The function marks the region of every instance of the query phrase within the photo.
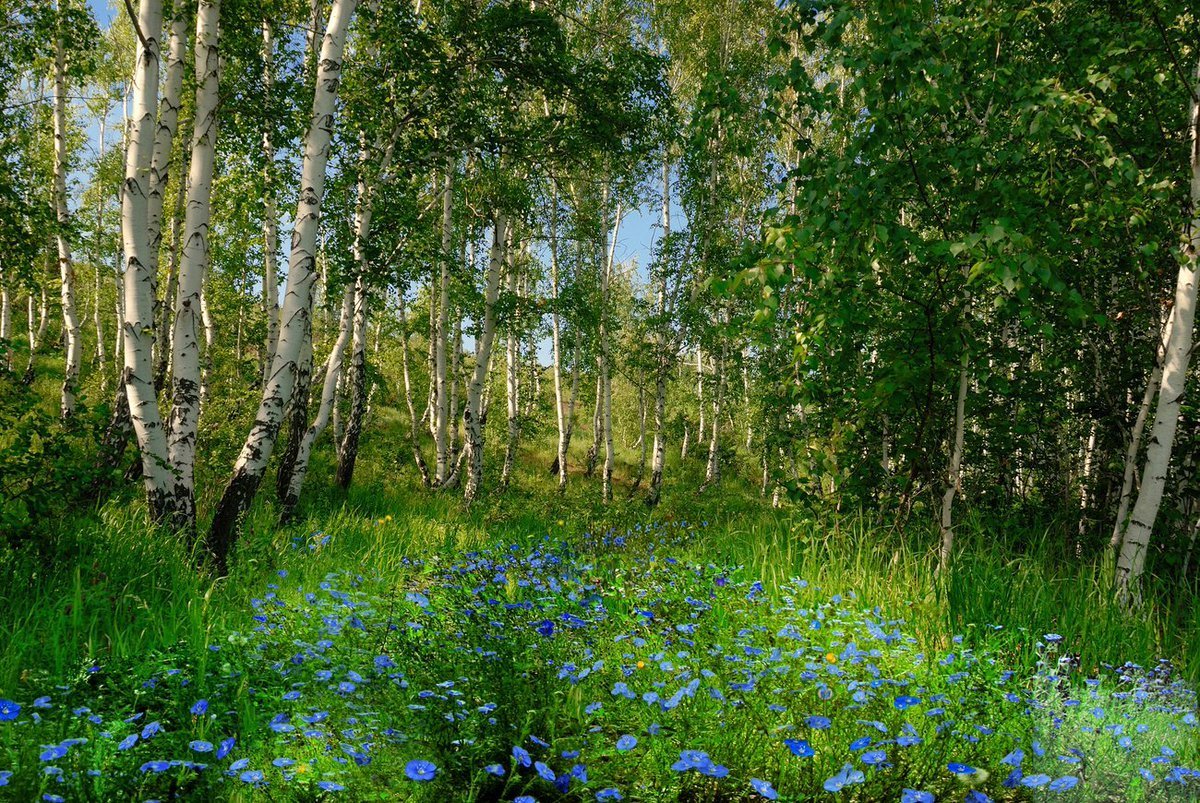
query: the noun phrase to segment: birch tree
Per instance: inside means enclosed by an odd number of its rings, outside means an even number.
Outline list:
[[[168,506],[175,528],[194,536],[196,528],[194,473],[196,440],[201,400],[200,328],[202,287],[209,260],[210,200],[216,151],[218,98],[220,67],[219,34],[220,0],[200,0],[196,13],[195,70],[197,80],[186,207],[172,342],[173,388],[168,448],[173,480]]]
[[[1190,163],[1189,220],[1184,230],[1184,247],[1180,260],[1154,421],[1145,459],[1140,489],[1124,534],[1116,568],[1117,595],[1120,602],[1127,606],[1141,601],[1140,583],[1145,567],[1146,555],[1166,484],[1192,349],[1197,295],[1197,270],[1200,257],[1200,66],[1198,64],[1191,89],[1192,100],[1189,113],[1188,136]]]
[[[334,119],[337,92],[347,31],[357,0],[334,0],[322,44],[310,124],[305,136],[299,201],[294,226],[285,299],[280,315],[280,332],[269,378],[254,423],[235,464],[233,472],[215,512],[208,543],[218,571],[224,572],[240,521],[251,502],[265,472],[283,416],[295,385],[298,362],[311,309],[317,232]]]

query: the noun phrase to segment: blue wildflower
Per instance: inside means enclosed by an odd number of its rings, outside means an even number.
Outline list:
[[[405,775],[411,780],[421,782],[425,782],[433,780],[437,771],[436,765],[428,761],[419,759],[415,759],[408,762],[405,767]]]
[[[1063,776],[1052,781],[1049,785],[1048,790],[1052,792],[1064,792],[1073,789],[1077,786],[1079,779],[1075,776]]]
[[[202,716],[206,714],[208,710],[208,701],[205,699],[200,699],[194,703],[190,710],[191,713],[196,716]]]
[[[750,778],[749,782],[751,786],[758,794],[767,799],[772,800],[778,799],[778,794],[769,782],[755,778]]]
[[[0,721],[10,721],[14,720],[19,716],[21,709],[20,705],[10,700],[0,699]]]
[[[616,741],[616,749],[623,752],[633,749],[638,743],[637,739],[631,735],[623,735]]]
[[[795,755],[802,758],[807,758],[815,755],[815,750],[806,740],[798,739],[789,739],[784,741],[784,745]]]
[[[931,792],[905,788],[902,792],[901,803],[935,803],[935,797]]]

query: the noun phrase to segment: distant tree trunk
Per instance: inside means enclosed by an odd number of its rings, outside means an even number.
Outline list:
[[[399,283],[398,313],[400,329],[400,344],[405,400],[410,420],[410,444],[414,461],[418,469],[425,487],[430,487],[430,473],[421,451],[419,437],[420,423],[414,406],[409,364],[409,333],[405,305],[403,283]]]
[[[81,328],[75,305],[75,271],[68,235],[70,220],[66,187],[67,160],[66,77],[66,53],[62,32],[56,36],[55,48],[53,103],[54,145],[53,192],[56,221],[57,258],[61,280],[61,295],[65,349],[65,367],[60,402],[60,416],[65,419],[74,412],[81,364]],[[61,0],[56,5],[61,13]],[[60,18],[58,25],[64,24]]]
[[[279,247],[278,230],[278,216],[274,172],[276,152],[273,135],[273,126],[269,116],[264,116],[262,135],[263,175],[263,242],[264,254],[262,294],[262,308],[266,324],[266,334],[260,361],[263,386],[269,380],[268,369],[272,364],[279,328],[277,253]],[[274,34],[271,20],[263,20],[262,27],[264,69],[262,78],[264,106],[270,104],[274,83]]]
[[[939,554],[939,572],[949,570],[952,555],[954,536],[952,513],[953,500],[961,485],[961,467],[964,449],[965,429],[965,408],[969,383],[968,356],[964,346],[956,400],[954,430],[950,464],[947,476],[947,482],[942,498],[940,525],[941,544]]]
[[[586,462],[585,477],[591,477],[595,470],[598,458],[603,429],[602,418],[603,382],[599,372],[599,364],[597,370],[595,402],[592,419],[592,441],[586,456]]]
[[[450,458],[452,464],[457,462],[459,453],[461,449],[460,417],[459,412],[460,398],[460,388],[462,368],[462,314],[455,316],[453,353],[451,369],[450,399],[449,414],[450,425],[448,450]]]
[[[185,234],[180,263],[173,343],[173,384],[168,447],[173,483],[167,497],[167,508],[173,527],[194,539],[196,528],[194,473],[195,453],[200,407],[200,386],[199,307],[203,281],[210,258],[209,239],[211,212],[210,200],[216,151],[218,94],[220,54],[218,49],[220,0],[200,0],[196,13],[195,72],[197,83],[184,230]]]
[[[605,449],[605,458],[602,481],[602,498],[606,501],[613,499],[613,474],[615,466],[615,454],[613,436],[611,370],[610,346],[608,334],[609,292],[615,264],[615,254],[622,214],[621,202],[617,202],[611,240],[607,244],[601,284],[599,339],[600,367],[600,378],[603,390],[603,425]]]
[[[507,218],[502,212],[495,212],[493,223],[493,240],[485,290],[484,318],[479,337],[474,375],[468,389],[467,404],[464,412],[466,459],[468,473],[464,494],[467,501],[472,502],[478,497],[482,483],[484,436],[483,427],[485,414],[483,401],[484,387],[487,382],[496,327],[496,304],[499,289],[501,269],[506,259],[509,236]]]
[[[569,416],[564,407],[562,364],[559,263],[558,256],[558,204],[557,185],[555,185],[551,200],[551,213],[549,235],[552,304],[551,327],[552,368],[555,396],[555,408],[558,436],[555,460],[551,473],[557,473],[559,493],[565,492],[568,478],[567,459]],[[571,403],[573,408],[578,376],[577,369],[574,374]]]
[[[11,301],[8,287],[8,283],[5,279],[2,271],[0,271],[0,346],[3,350],[0,354],[0,368],[6,371],[12,371],[12,351],[11,347],[12,331],[12,318]]]
[[[638,389],[639,435],[637,442],[639,449],[639,459],[638,468],[629,492],[630,498],[637,492],[644,478],[648,451],[647,426],[647,409],[645,387],[645,377],[643,373],[639,377]]]
[[[659,258],[661,267],[658,281],[657,314],[659,318],[659,328],[655,341],[655,375],[654,440],[650,482],[647,498],[648,505],[657,505],[660,499],[661,487],[665,465],[665,451],[666,431],[665,409],[667,374],[669,363],[668,344],[671,339],[667,313],[668,264],[671,228],[670,205],[670,182],[671,170],[669,149],[665,148],[662,173],[662,195],[661,218],[663,247]]]
[[[321,50],[310,124],[305,136],[301,183],[287,279],[287,291],[280,319],[280,333],[270,375],[252,428],[243,446],[230,479],[214,514],[208,542],[217,570],[223,574],[243,515],[251,503],[267,467],[284,414],[295,386],[297,366],[306,329],[305,322],[311,313],[317,228],[321,206],[346,33],[357,0],[334,0]]]
[[[1117,599],[1124,606],[1141,603],[1140,582],[1145,566],[1145,560],[1168,473],[1191,354],[1197,292],[1196,275],[1200,253],[1200,99],[1200,64],[1195,74],[1189,121],[1189,136],[1191,177],[1189,223],[1186,229],[1187,247],[1178,271],[1170,331],[1168,335],[1155,419],[1148,445],[1140,489],[1124,536],[1117,562]]]
[[[725,348],[723,344],[720,352],[714,356],[714,372],[713,377],[711,433],[706,464],[706,473],[703,487],[706,488],[718,482],[720,478],[720,462],[719,457],[722,405],[724,390],[726,384],[724,375],[726,359]]]
[[[520,380],[520,306],[518,249],[513,248],[508,253],[506,276],[507,291],[511,312],[508,323],[506,342],[506,364],[507,440],[500,481],[500,489],[507,488],[514,468],[520,432],[520,397],[521,393]]]
[[[94,266],[93,305],[93,326],[96,336],[96,352],[97,368],[100,379],[100,391],[102,395],[107,394],[109,380],[100,303],[102,293],[104,256],[102,247],[103,219],[107,197],[105,191],[96,192],[97,197],[96,208],[95,246],[92,254]],[[6,326],[4,319],[6,315],[11,315],[8,305],[7,291],[0,286],[0,304],[3,308],[0,312],[0,340],[6,339],[8,335],[4,334],[11,326],[11,317]],[[107,107],[100,116],[98,138],[98,153],[103,154],[105,150]]]
[[[453,246],[453,185],[455,170],[455,160],[451,157],[446,165],[442,190],[442,220],[440,266],[435,334],[434,375],[432,379],[436,401],[434,433],[436,454],[435,475],[437,483],[444,483],[450,464],[450,453],[448,440],[449,408],[450,401],[447,383],[447,356],[449,292],[451,250]]]
[[[699,419],[697,430],[697,442],[702,441],[706,428],[704,384],[704,369],[703,350],[698,343],[696,355],[696,373],[697,377],[696,381],[698,405]]]
[[[48,321],[48,300],[45,286],[39,287],[40,299],[37,316],[35,316],[33,291],[31,290],[27,298],[27,318],[29,349],[27,366],[22,380],[25,385],[31,385],[34,379],[35,359],[38,348],[44,336]]]
[[[172,477],[168,467],[167,442],[153,383],[152,355],[154,263],[148,238],[148,203],[153,146],[152,134],[155,122],[155,100],[159,79],[159,40],[162,24],[161,0],[144,0],[139,4],[137,24],[145,39],[139,39],[136,64],[131,85],[132,113],[127,135],[124,185],[122,193],[122,239],[126,264],[125,273],[123,334],[124,368],[122,382],[127,392],[131,421],[137,438],[150,513],[154,520],[162,520]]]

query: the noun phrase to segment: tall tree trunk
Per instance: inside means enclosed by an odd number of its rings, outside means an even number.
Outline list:
[[[174,324],[175,300],[178,293],[178,282],[179,264],[182,250],[183,222],[186,212],[187,181],[176,181],[176,197],[171,222],[171,242],[168,258],[167,282],[163,297],[168,302],[160,304],[157,322],[158,332],[156,340],[158,344],[155,371],[155,386],[159,389],[164,388],[173,350],[172,337]]]
[[[555,185],[551,200],[551,213],[549,235],[552,303],[551,328],[552,368],[555,396],[555,407],[558,437],[555,461],[551,471],[558,474],[558,489],[560,493],[565,491],[568,479],[567,466],[567,447],[568,415],[564,407],[562,363],[559,263],[558,256],[558,204],[557,185]]]
[[[464,491],[465,499],[470,503],[478,497],[482,483],[484,436],[483,428],[484,414],[483,394],[487,382],[496,327],[496,308],[502,266],[505,262],[510,238],[506,216],[501,212],[495,212],[493,220],[493,240],[485,289],[484,318],[478,342],[475,370],[468,388],[467,403],[464,413],[467,480]]]
[[[322,372],[323,378],[322,392],[317,413],[313,421],[298,440],[298,448],[289,473],[289,481],[285,492],[280,496],[282,521],[290,521],[299,501],[313,447],[329,422],[331,410],[334,406],[336,390],[342,373],[344,355],[352,333],[355,301],[355,287],[351,285],[345,288],[339,323],[338,337],[326,359]]]
[[[726,357],[725,348],[723,344],[720,352],[714,356],[711,433],[706,464],[706,473],[703,487],[707,488],[720,480],[720,463],[719,458],[721,419],[724,388],[726,384],[724,376]]]
[[[159,38],[162,26],[161,0],[143,0],[139,5],[137,24],[141,34],[131,88],[132,112],[128,130],[122,203],[122,236],[125,259],[123,340],[124,368],[122,383],[128,396],[130,416],[141,456],[142,470],[151,518],[162,520],[172,478],[168,465],[167,442],[154,387],[151,357],[154,320],[154,280],[148,220],[156,97],[159,72]]]
[[[607,246],[603,251],[605,259],[601,281],[599,340],[600,364],[600,378],[603,390],[602,415],[603,434],[605,447],[605,458],[602,481],[602,498],[609,502],[613,497],[613,474],[615,466],[615,453],[613,437],[611,367],[610,344],[608,334],[609,292],[615,265],[615,254],[622,214],[622,206],[618,200],[615,212],[611,241],[603,244]]]
[[[455,316],[453,351],[451,367],[449,418],[450,423],[448,452],[451,463],[457,462],[461,446],[459,405],[461,375],[462,371],[462,315]]]
[[[952,556],[954,536],[952,512],[954,498],[961,485],[961,468],[964,449],[965,431],[965,407],[969,384],[968,355],[964,346],[957,390],[952,448],[946,486],[942,498],[940,524],[939,572],[948,570]]]
[[[652,506],[657,505],[660,499],[662,479],[665,466],[665,407],[667,376],[669,361],[668,344],[671,340],[670,326],[667,317],[667,296],[671,227],[670,204],[670,183],[671,171],[669,147],[665,147],[662,174],[662,204],[661,209],[662,241],[663,245],[659,256],[660,270],[658,281],[657,314],[659,318],[656,341],[654,425],[655,429],[650,483],[646,502]]]
[[[398,317],[399,315],[401,357],[405,399],[410,419],[410,444],[414,461],[418,469],[425,487],[430,487],[430,472],[421,451],[419,436],[420,425],[414,405],[409,363],[409,332],[405,304],[403,283],[399,283]]]
[[[313,371],[313,353],[312,320],[305,322],[305,334],[298,363],[296,382],[292,397],[286,411],[288,434],[286,446],[281,456],[276,477],[276,495],[280,505],[280,521],[285,524],[291,521],[295,511],[296,501],[289,501],[290,488],[298,465],[300,450],[308,428],[308,412]]]
[[[270,117],[265,117],[263,125],[262,136],[263,176],[263,262],[262,309],[266,324],[266,334],[260,362],[264,387],[269,378],[268,368],[272,363],[278,335],[279,319],[277,263],[277,254],[279,246],[278,229],[278,215],[275,184],[275,163],[276,151]],[[264,106],[270,103],[274,85],[274,31],[270,20],[264,20],[262,24],[263,55],[264,65],[262,80]]]
[[[235,464],[233,472],[215,512],[208,543],[218,571],[224,573],[240,522],[251,502],[266,470],[283,417],[295,386],[298,362],[306,330],[305,321],[311,316],[312,287],[317,275],[314,269],[317,230],[323,194],[346,31],[357,0],[334,0],[322,45],[310,124],[305,137],[301,184],[293,234],[285,300],[281,313],[280,332],[272,367],[254,423]]]
[[[435,335],[434,376],[432,380],[436,402],[434,431],[436,456],[435,471],[436,481],[440,484],[445,480],[449,467],[448,425],[449,421],[449,390],[447,386],[447,355],[450,264],[453,243],[453,185],[455,170],[455,160],[451,157],[447,162],[443,179],[440,268],[438,286],[438,297]]]
[[[1200,64],[1195,74],[1189,121],[1190,166],[1191,172],[1189,223],[1185,231],[1187,242],[1184,261],[1179,266],[1170,330],[1165,351],[1161,386],[1139,491],[1123,540],[1117,562],[1117,598],[1125,606],[1140,602],[1140,580],[1144,571],[1146,554],[1161,501],[1169,468],[1191,354],[1197,292],[1196,275],[1200,253],[1200,98]]]
[[[195,56],[196,93],[186,207],[172,343],[172,403],[168,441],[169,458],[174,480],[167,504],[173,526],[194,540],[196,529],[196,512],[194,478],[195,451],[200,409],[200,301],[203,283],[210,257],[209,240],[211,213],[210,201],[216,150],[219,73],[219,34],[220,0],[199,0],[196,17]]]
[[[506,362],[507,440],[499,487],[504,490],[508,486],[515,463],[520,431],[520,330],[519,267],[515,252],[511,250],[508,255],[506,275],[507,293],[509,297],[510,313],[506,343]]]
[[[172,17],[168,25],[168,47],[163,92],[159,101],[149,179],[149,196],[147,200],[148,249],[157,335],[151,350],[156,354],[155,388],[160,390],[165,382],[167,362],[171,349],[166,335],[175,301],[175,291],[170,278],[165,292],[158,293],[158,276],[161,250],[164,195],[173,171],[173,159],[179,123],[188,31],[185,3],[175,3]],[[183,215],[182,206],[178,206],[172,224],[173,248],[177,248],[178,227]],[[178,203],[182,204],[186,182],[178,181]],[[179,148],[186,161],[188,149]]]
[[[1126,528],[1142,436],[1151,405],[1159,390],[1162,377],[1164,350],[1163,339],[1159,335],[1156,339],[1156,352],[1155,365],[1148,378],[1130,435],[1125,455],[1121,489],[1116,517],[1109,545],[1111,549],[1116,550],[1120,544]],[[1172,314],[1168,319],[1167,332],[1170,331]]]
[[[338,451],[338,462],[335,479],[342,489],[348,489],[351,484],[357,458],[366,402],[365,367],[368,298],[366,266],[359,269],[354,288],[352,352],[347,379],[349,387],[350,403],[345,432]],[[359,258],[365,263],[365,254]]]
[[[9,285],[5,278],[2,270],[0,270],[0,350],[0,368],[6,371],[12,371],[12,312]]]
[[[81,362],[81,326],[76,313],[75,296],[75,271],[68,235],[70,223],[66,184],[67,163],[66,74],[66,55],[63,34],[60,30],[55,42],[53,101],[54,147],[53,192],[56,221],[57,258],[61,283],[61,298],[65,347],[65,367],[60,402],[60,414],[65,419],[74,412]],[[64,23],[60,17],[58,27]],[[57,9],[62,11],[60,0]]]
[[[100,307],[102,293],[104,256],[101,244],[103,240],[103,219],[107,197],[101,186],[101,191],[97,192],[96,212],[95,243],[92,255],[94,268],[93,301],[93,326],[96,336],[96,358],[100,381],[100,391],[102,395],[107,394],[109,377],[106,362],[106,351],[104,341],[104,332]],[[98,138],[98,152],[101,156],[105,153],[107,107],[100,116]],[[3,305],[7,311],[7,293],[0,289],[0,293],[4,296]],[[0,313],[0,331],[6,331],[3,320],[3,313]],[[0,334],[0,340],[6,335]]]
[[[599,357],[597,357],[597,373],[595,387],[595,401],[592,419],[592,442],[587,452],[586,459],[585,477],[590,477],[594,474],[600,451],[600,445],[603,432],[602,418],[603,384],[599,369]]]

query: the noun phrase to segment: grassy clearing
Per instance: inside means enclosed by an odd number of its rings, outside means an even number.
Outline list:
[[[824,521],[768,509],[746,488],[696,497],[689,464],[653,514],[636,498],[601,506],[591,482],[576,482],[564,499],[546,491],[545,477],[522,475],[511,492],[465,511],[455,497],[428,494],[376,454],[346,498],[326,489],[319,464],[303,522],[280,529],[268,503],[253,509],[234,575],[217,583],[189,569],[189,556],[170,537],[147,531],[137,504],[115,505],[63,526],[44,550],[8,553],[1,571],[0,697],[22,705],[0,748],[0,767],[16,794],[95,799],[176,794],[198,798],[316,799],[342,785],[353,798],[591,799],[610,787],[630,800],[750,800],[756,778],[791,800],[820,794],[826,780],[840,778],[859,799],[899,799],[906,788],[953,800],[974,789],[1001,800],[1028,797],[1035,787],[1004,787],[1016,750],[1023,750],[1022,778],[1079,779],[1063,799],[1187,799],[1187,769],[1197,767],[1194,698],[1175,679],[1199,671],[1187,639],[1198,631],[1194,610],[1164,595],[1152,597],[1142,618],[1125,618],[1110,604],[1102,563],[1057,560],[1049,540],[1017,557],[981,521],[963,524],[956,573],[943,583],[933,577],[932,534],[901,537],[849,516]],[[408,761],[436,764],[433,781],[408,780]],[[675,771],[684,749],[704,751],[710,762]],[[523,768],[516,745],[547,768]],[[67,748],[64,757],[41,760],[47,745]],[[635,749],[616,748],[623,734],[638,740]],[[809,717],[828,717],[829,729],[811,727]],[[214,758],[228,738],[236,739],[227,756]],[[950,761],[981,772],[951,773]],[[898,696],[921,700],[898,709]],[[141,735],[156,720],[162,732]]]

